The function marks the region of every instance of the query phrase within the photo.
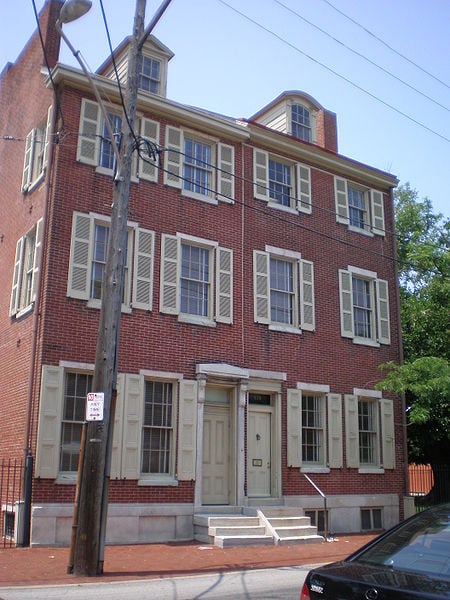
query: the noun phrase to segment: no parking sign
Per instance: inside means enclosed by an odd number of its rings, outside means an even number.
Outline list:
[[[86,421],[99,421],[103,420],[104,406],[104,392],[94,393],[92,392],[87,394],[86,415]]]

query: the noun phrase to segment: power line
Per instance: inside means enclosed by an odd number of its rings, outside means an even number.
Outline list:
[[[404,112],[378,97],[370,92],[334,70],[297,47],[272,30],[259,23],[247,15],[243,13],[223,0],[216,0],[250,22],[271,35],[294,50],[325,69],[367,95],[419,126],[449,143],[450,139],[436,131]]]
[[[403,54],[398,51],[378,36],[354,19],[339,9],[335,6],[328,0],[322,0],[327,4],[334,10],[340,14],[353,23],[390,50],[408,62],[427,75],[447,88],[450,89],[449,85],[425,69]]]
[[[447,111],[450,112],[450,108],[442,104],[415,87],[385,68],[358,51],[352,48],[317,25],[310,21],[293,9],[287,6],[279,0],[272,0],[279,5],[328,37],[357,56],[380,70],[415,92]]]

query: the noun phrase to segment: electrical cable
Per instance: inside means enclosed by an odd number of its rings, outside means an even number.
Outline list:
[[[386,69],[358,51],[352,48],[317,25],[307,19],[294,10],[287,6],[280,0],[272,0],[277,4],[284,8],[292,14],[293,14],[337,43],[357,56],[396,80],[407,87],[430,101],[441,108],[449,112],[450,112],[450,108],[442,104],[407,82],[402,79],[390,71]]]
[[[449,85],[425,69],[403,54],[398,51],[382,39],[376,35],[371,31],[354,19],[339,9],[335,6],[328,0],[321,0],[324,2],[337,12],[353,23],[390,50],[408,62],[427,75],[447,88],[450,89]]]
[[[334,70],[297,47],[272,30],[259,23],[244,13],[229,4],[224,0],[216,0],[250,22],[271,35],[294,50],[325,69],[334,75],[348,83],[357,89],[388,108],[404,117],[419,126],[447,142],[450,142],[450,138],[447,137],[434,130],[418,120],[383,100],[344,76]]]

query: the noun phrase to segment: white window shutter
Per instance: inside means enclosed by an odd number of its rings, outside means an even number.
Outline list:
[[[287,389],[287,467],[300,467],[302,462],[302,442],[301,435],[302,431],[301,414],[301,391],[294,389]]]
[[[357,396],[351,395],[344,395],[345,405],[345,419],[346,441],[346,463],[348,468],[359,468],[359,433],[358,410],[358,400]]]
[[[18,312],[20,303],[21,286],[23,266],[23,257],[25,238],[21,236],[16,244],[16,248],[14,264],[13,279],[10,303],[10,316],[14,315]]]
[[[93,219],[89,216],[81,213],[74,212],[73,217],[71,247],[71,253],[69,267],[69,274],[67,295],[71,297],[88,300],[90,293],[90,257],[91,251]]]
[[[314,267],[313,263],[302,259],[300,260],[301,300],[300,305],[301,311],[301,328],[310,331],[315,331],[315,318],[314,295]]]
[[[45,134],[44,148],[43,157],[42,170],[46,169],[48,161],[48,153],[50,145],[51,140],[52,126],[52,117],[53,109],[52,105],[48,108],[47,116],[47,120]]]
[[[349,212],[348,205],[347,184],[347,180],[339,177],[334,177],[335,191],[335,197],[336,221],[340,223],[349,224]]]
[[[135,232],[135,245],[134,266],[133,289],[132,303],[133,307],[150,311],[152,308],[153,286],[154,243],[155,232],[140,228],[137,228]]]
[[[379,191],[372,189],[370,190],[371,204],[372,231],[374,234],[384,236],[385,234],[385,227],[384,208],[383,193]]]
[[[113,430],[110,476],[111,479],[117,479],[121,477],[121,462],[122,458],[121,453],[123,432],[122,428],[124,421],[123,417],[125,382],[125,375],[120,372],[117,376],[117,389]]]
[[[269,324],[270,320],[270,257],[268,253],[259,251],[254,251],[253,255],[254,295],[254,318],[255,322]]]
[[[37,287],[37,283],[39,270],[40,257],[42,242],[43,220],[41,217],[36,224],[35,243],[33,262],[33,269],[31,287],[31,301],[34,302],[36,298]]]
[[[160,299],[160,311],[165,313],[174,314],[178,314],[180,301],[178,292],[179,280],[179,255],[180,251],[178,237],[164,234],[162,236]]]
[[[389,298],[388,287],[388,282],[384,280],[378,279],[376,280],[377,302],[378,337],[378,341],[382,344],[386,344],[388,345],[391,343],[390,334]]]
[[[345,270],[339,270],[339,281],[340,303],[341,336],[347,337],[354,338],[353,313],[353,308],[352,285],[351,274]]]
[[[35,146],[36,130],[34,129],[28,133],[26,137],[25,150],[23,171],[22,178],[21,191],[26,192],[31,184],[32,178],[32,172],[33,158]]]
[[[298,189],[297,196],[297,208],[299,211],[307,214],[311,214],[312,210],[311,178],[311,171],[309,167],[301,164],[296,164],[297,172],[297,185]]]
[[[233,251],[219,246],[216,250],[216,321],[229,324],[233,323]]]
[[[381,402],[382,444],[383,458],[383,467],[386,469],[395,469],[395,445],[393,401],[388,399],[382,399]]]
[[[60,455],[60,445],[62,410],[63,400],[63,384],[64,372],[62,368],[55,366],[47,365],[42,366],[41,393],[39,409],[39,421],[38,426],[36,455],[35,476],[45,479],[54,479],[58,476]]]
[[[143,376],[129,373],[125,375],[123,417],[123,421],[124,425],[123,432],[121,476],[127,479],[139,479],[141,470],[141,435],[143,416]]]
[[[149,155],[148,150],[145,144],[140,145],[140,151],[143,157],[139,157],[138,174],[140,178],[155,182],[157,181],[158,177],[159,155],[156,153],[155,161],[151,155]],[[141,137],[159,147],[159,123],[150,119],[142,118],[140,124],[140,129]]]
[[[234,166],[235,156],[234,147],[230,145],[219,143],[218,146],[218,170],[217,177],[218,181],[217,190],[217,198],[221,201],[233,203],[235,194],[235,185]]]
[[[196,455],[197,433],[197,381],[183,380],[180,383],[179,413],[178,444],[177,469],[177,476],[178,480],[195,480],[196,474]]]
[[[183,133],[181,129],[168,126],[166,128],[166,143],[164,181],[165,184],[175,187],[180,188],[182,187],[182,176],[183,158],[182,154],[183,150]]]
[[[77,150],[77,160],[90,165],[98,166],[98,155],[100,146],[101,126],[101,113],[99,105],[95,102],[83,98],[81,107],[80,122]]]
[[[342,399],[340,394],[334,394],[332,393],[327,395],[328,411],[328,436],[329,458],[329,468],[342,468],[343,464],[343,449],[342,426]]]
[[[268,152],[261,150],[255,148],[253,154],[253,170],[254,192],[254,197],[260,199],[265,200],[269,200],[269,161]]]

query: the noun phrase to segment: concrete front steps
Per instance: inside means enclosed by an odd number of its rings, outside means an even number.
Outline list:
[[[311,526],[310,519],[302,514],[302,510],[297,508],[279,507],[247,508],[241,509],[237,507],[222,507],[225,512],[209,513],[198,513],[194,515],[194,536],[196,540],[221,547],[248,545],[277,544],[277,545],[303,543],[319,542],[323,541],[323,537],[318,535],[316,527]]]

